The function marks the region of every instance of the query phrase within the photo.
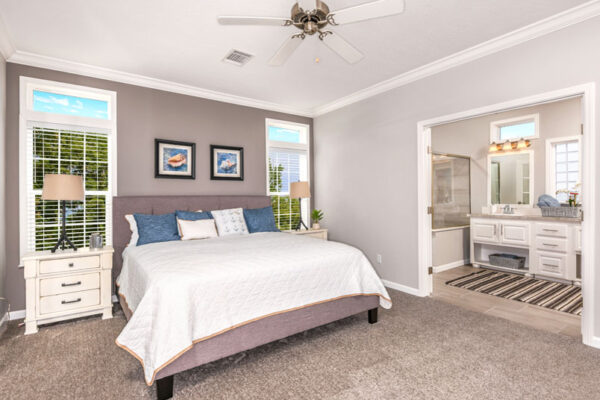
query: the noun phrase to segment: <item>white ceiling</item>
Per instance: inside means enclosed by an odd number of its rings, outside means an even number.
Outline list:
[[[116,70],[303,109],[310,109],[330,102],[377,83],[586,2],[586,0],[406,0],[406,12],[400,15],[332,28],[366,55],[359,64],[349,65],[320,43],[316,37],[308,37],[284,67],[270,67],[266,63],[287,37],[298,31],[294,27],[222,26],[216,23],[217,15],[288,16],[294,0],[85,0],[0,0],[0,13],[6,25],[13,47],[17,50]],[[220,61],[232,47],[257,56],[242,68]],[[334,10],[362,3],[367,0],[330,0],[326,3]]]

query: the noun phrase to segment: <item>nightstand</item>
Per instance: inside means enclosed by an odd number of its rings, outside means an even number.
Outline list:
[[[296,235],[303,235],[311,237],[320,238],[318,239],[328,240],[328,230],[326,229],[311,229],[307,230],[290,230],[284,231],[284,232]]]
[[[106,247],[92,250],[88,248],[52,252],[46,251],[28,253],[22,259],[26,284],[26,301],[25,334],[32,334],[38,332],[38,325],[98,314],[102,314],[103,319],[112,318],[111,284],[112,280],[111,276],[113,247]]]

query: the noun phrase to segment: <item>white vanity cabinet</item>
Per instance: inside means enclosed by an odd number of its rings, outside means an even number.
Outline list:
[[[491,219],[487,220],[483,219],[471,220],[471,232],[472,240],[479,243],[502,244],[508,244],[522,246],[528,246],[530,242],[530,224],[526,222],[510,221],[500,221]]]
[[[525,216],[512,217],[505,215],[479,216],[471,218],[471,260],[474,265],[506,270],[525,274],[571,281],[578,280],[576,273],[576,258],[581,246],[581,226],[579,220],[567,221],[563,219],[546,218],[538,216],[524,217]],[[526,257],[525,269],[515,270],[494,266],[489,263],[489,255],[495,253],[507,253]]]

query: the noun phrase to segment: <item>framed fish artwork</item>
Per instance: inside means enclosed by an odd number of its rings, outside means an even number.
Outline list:
[[[195,179],[195,143],[166,140],[164,139],[155,139],[155,178],[168,178],[191,179]]]
[[[237,147],[214,145],[210,145],[211,155],[211,180],[238,180],[242,181],[244,178],[244,170],[243,147]]]

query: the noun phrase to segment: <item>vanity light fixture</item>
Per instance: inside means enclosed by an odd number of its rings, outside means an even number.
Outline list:
[[[531,144],[532,143],[528,140],[526,140],[522,138],[518,141],[517,145],[517,149],[523,149],[528,148]]]
[[[531,146],[531,141],[523,138],[517,141],[513,141],[507,140],[503,143],[499,144],[495,142],[492,142],[489,147],[489,153],[493,153],[502,151],[502,152],[525,149]]]

